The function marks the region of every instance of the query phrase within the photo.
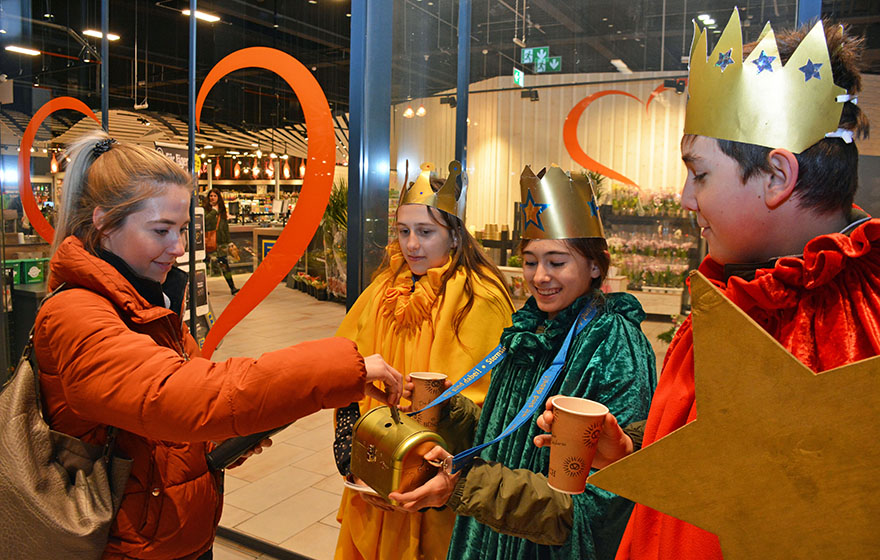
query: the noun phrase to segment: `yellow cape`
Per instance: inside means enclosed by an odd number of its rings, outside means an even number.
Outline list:
[[[493,284],[472,276],[474,302],[456,337],[453,328],[454,315],[466,302],[464,291],[465,272],[461,269],[447,282],[444,297],[438,298],[442,275],[450,265],[448,261],[444,266],[430,270],[413,284],[412,274],[406,266],[392,283],[390,270],[382,273],[367,287],[347,314],[336,334],[354,340],[363,356],[380,353],[388,363],[405,375],[417,371],[445,372],[454,383],[497,345],[503,329],[510,324],[514,309],[508,294]],[[341,526],[335,559],[445,559],[455,518],[453,512],[448,509],[409,514],[383,511],[364,502],[357,493],[346,489],[338,515]],[[489,383],[488,375],[464,391],[464,395],[478,403],[483,403]],[[360,402],[361,414],[381,404],[368,398]],[[391,256],[391,271],[401,265],[402,256],[398,253]]]

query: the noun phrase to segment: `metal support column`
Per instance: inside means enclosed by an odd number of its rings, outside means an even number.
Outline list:
[[[390,166],[391,47],[392,34],[387,22],[392,21],[393,0],[352,0],[351,14],[350,115],[350,142],[347,245],[348,252],[347,271],[347,304],[349,308],[369,282],[371,273],[380,265],[388,238],[388,193]]]
[[[821,18],[821,0],[799,0],[797,7],[797,23],[798,27],[817,21]]]
[[[195,267],[196,263],[195,254],[196,245],[195,222],[195,209],[198,204],[198,178],[195,167],[195,139],[196,69],[196,43],[197,21],[196,17],[197,5],[197,0],[190,0],[189,4],[190,14],[189,20],[188,103],[188,169],[193,178],[190,212],[190,226],[188,230],[189,276],[189,285],[187,307],[189,311],[189,328],[192,336],[198,338],[196,328],[196,280]]]
[[[108,37],[109,29],[109,0],[102,0],[101,5],[101,30],[102,35],[101,44],[101,66],[100,70],[101,82],[101,97],[102,127],[105,132],[109,132],[109,41]]]
[[[470,74],[470,57],[471,15],[472,10],[471,0],[459,0],[458,45],[456,111],[455,158],[462,163],[462,168],[466,170],[467,144],[467,127]]]

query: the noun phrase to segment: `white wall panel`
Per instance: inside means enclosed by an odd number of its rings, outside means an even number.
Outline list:
[[[518,178],[524,166],[529,163],[535,171],[554,162],[567,170],[583,168],[567,153],[563,138],[563,125],[571,109],[585,97],[603,90],[621,90],[636,96],[641,102],[622,95],[609,95],[596,100],[583,112],[578,125],[578,138],[583,151],[599,162],[630,178],[647,194],[679,191],[685,177],[685,170],[680,160],[679,143],[683,127],[686,96],[667,91],[654,98],[648,111],[645,105],[651,92],[668,77],[677,73],[655,73],[628,74],[624,83],[619,73],[527,76],[527,86],[589,82],[593,85],[566,85],[539,89],[539,102],[521,98],[519,89],[485,93],[481,91],[512,87],[512,77],[498,77],[471,84],[468,139],[469,196],[467,222],[480,230],[488,223],[513,224],[513,203],[520,200]],[[454,156],[455,111],[439,103],[439,98],[412,100],[414,110],[423,102],[428,112],[424,118],[402,119],[407,103],[394,107],[392,114],[392,162],[397,161],[398,181],[402,181],[404,160],[409,158],[411,173],[423,161],[433,161],[441,170]]]

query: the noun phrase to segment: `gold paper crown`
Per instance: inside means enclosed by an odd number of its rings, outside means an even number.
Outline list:
[[[561,239],[605,237],[590,179],[584,174],[576,174],[572,177],[555,164],[548,169],[542,169],[536,176],[528,165],[524,168],[520,180],[522,198],[523,226],[523,239]]]
[[[466,208],[467,186],[467,176],[462,170],[461,162],[451,161],[448,167],[449,173],[444,184],[437,192],[433,191],[430,183],[431,173],[436,169],[433,163],[424,163],[420,166],[421,172],[413,184],[407,189],[408,175],[408,168],[404,183],[404,187],[399,204],[420,204],[433,207],[458,217],[464,222]],[[459,181],[461,185],[460,195],[456,198],[456,188]]]
[[[817,23],[801,42],[783,68],[781,63],[775,36],[768,21],[759,37],[757,44],[747,59],[743,60],[739,12],[735,9],[710,57],[706,58],[708,33],[705,29],[701,32],[694,21],[695,34],[690,56],[687,106],[684,130],[685,134],[693,134],[774,148],[784,148],[798,154],[837,129],[841,114],[846,91],[834,84],[830,59],[822,23]]]

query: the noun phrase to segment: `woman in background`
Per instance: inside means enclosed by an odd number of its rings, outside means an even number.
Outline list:
[[[396,216],[397,239],[388,245],[384,263],[348,313],[336,334],[351,339],[361,351],[379,353],[394,367],[405,374],[421,371],[443,372],[452,383],[463,376],[493,348],[504,327],[509,325],[513,307],[501,272],[488,259],[462,222],[466,193],[457,183],[460,170],[454,161],[448,180],[430,179],[431,164],[424,164],[417,180],[408,190],[405,185]],[[442,559],[446,556],[455,517],[449,509],[408,512],[393,509],[384,501],[346,488],[338,516],[341,526],[335,558],[350,560]],[[347,475],[352,427],[357,418],[381,403],[368,398],[336,412],[337,440],[335,447],[340,472]],[[468,389],[467,394],[475,403],[483,403],[489,379],[485,378]]]
[[[233,296],[240,290],[235,287],[228,259],[230,238],[226,207],[220,189],[214,187],[209,191],[204,203],[206,237],[208,232],[216,232],[216,249],[211,252],[206,252],[206,263],[210,265],[210,261],[216,260]]]

